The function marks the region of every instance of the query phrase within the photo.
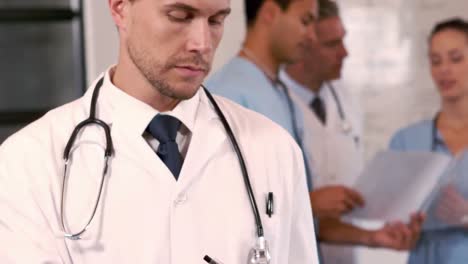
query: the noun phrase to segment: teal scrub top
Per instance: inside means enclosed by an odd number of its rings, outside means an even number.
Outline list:
[[[411,251],[408,264],[455,264],[468,263],[468,229],[458,228],[446,228],[448,229],[423,231],[420,239],[415,249]],[[405,151],[433,151],[450,155],[451,154],[444,141],[440,132],[436,130],[435,139],[433,133],[433,120],[425,120],[409,126],[398,131],[393,137],[390,144],[390,148],[394,150]]]

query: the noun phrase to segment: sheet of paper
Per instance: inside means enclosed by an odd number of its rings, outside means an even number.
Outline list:
[[[426,201],[425,209],[427,207],[427,217],[423,228],[427,230],[430,229],[441,229],[451,227],[455,227],[466,226],[468,223],[468,153],[465,151],[456,157],[455,161],[446,172],[440,185],[442,186]]]
[[[415,152],[381,151],[374,158],[367,166],[356,182],[354,188],[363,195],[366,205],[362,208],[356,209],[350,213],[349,217],[383,221],[408,220],[410,214],[420,210],[427,199],[438,185],[441,177],[451,161],[451,157],[446,155],[428,152]]]

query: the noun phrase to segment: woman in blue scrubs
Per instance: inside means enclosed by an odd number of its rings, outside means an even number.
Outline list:
[[[432,151],[439,152],[454,156],[461,153],[463,149],[468,147],[468,22],[458,19],[452,19],[436,25],[429,38],[429,55],[432,77],[438,89],[441,99],[441,108],[439,113],[431,120],[422,121],[400,130],[393,138],[390,144],[391,149],[406,151]],[[468,227],[458,227],[423,231],[420,239],[416,247],[410,254],[409,264],[453,264],[468,263]],[[460,214],[463,206],[454,203],[444,209],[450,214]],[[448,195],[460,199],[461,203],[468,203],[453,189],[445,189]]]

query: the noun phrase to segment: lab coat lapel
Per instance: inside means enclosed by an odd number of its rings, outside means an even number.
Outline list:
[[[202,93],[194,128],[194,129],[188,151],[181,172],[179,180],[182,186],[190,185],[195,180],[199,177],[203,176],[203,171],[206,167],[208,163],[213,161],[213,157],[216,156],[216,153],[227,139],[226,133],[222,124],[204,93]]]
[[[303,116],[303,144],[304,146],[303,151],[306,152],[307,162],[309,166],[313,171],[313,187],[316,188],[322,185],[322,182],[320,177],[321,173],[319,172],[323,171],[324,161],[323,157],[326,153],[325,145],[327,140],[327,136],[326,129],[323,125],[318,119],[314,112],[310,109],[308,105],[303,102],[301,98],[298,98],[295,94],[291,94],[292,99],[302,112]]]
[[[114,139],[115,152],[118,156],[119,160],[124,160],[128,167],[134,167],[144,169],[148,174],[153,175],[166,184],[174,185],[176,182],[172,174],[166,166],[160,159],[150,146],[141,135],[127,132],[117,122],[113,128],[112,135]],[[137,176],[139,175],[129,175],[129,177]],[[133,166],[130,164],[137,164]]]
[[[204,92],[200,92],[200,104],[198,108],[191,139],[187,154],[177,182],[169,170],[142,136],[133,127],[129,127],[130,119],[125,109],[118,108],[115,112],[114,123],[112,129],[112,133],[116,155],[127,163],[134,164],[135,167],[142,168],[150,174],[155,175],[164,180],[164,182],[172,186],[176,184],[181,188],[192,181],[196,175],[200,175],[207,163],[211,161],[215,153],[226,139],[226,135],[223,127],[221,123]]]
[[[144,129],[154,116],[158,112],[145,105],[133,98],[123,99],[123,95],[119,95],[120,91],[115,90],[108,96],[114,98],[110,101],[113,106],[112,114],[114,123],[111,131],[114,143],[116,158],[121,164],[114,163],[114,166],[124,166],[127,168],[138,168],[144,170],[150,175],[154,176],[168,184],[172,185],[176,183],[175,179],[170,171],[143,137]],[[104,93],[110,93],[110,90],[103,90]],[[137,175],[127,175],[130,177],[139,176]],[[149,112],[146,108],[151,109]],[[130,170],[136,172],[135,169]]]
[[[314,188],[317,188],[323,186],[325,179],[324,173],[326,170],[328,153],[327,144],[329,140],[329,136],[326,130],[326,128],[317,117],[310,109],[306,109],[305,122],[307,126],[305,130],[308,135],[309,135],[306,141],[307,145],[306,150],[312,158],[312,166],[315,172],[314,177]]]
[[[329,177],[332,183],[342,184],[348,186],[352,186],[359,175],[361,171],[363,162],[362,159],[362,154],[355,140],[353,135],[344,134],[341,128],[341,119],[336,119],[333,123],[329,125],[327,133],[327,147],[328,153],[327,161]]]

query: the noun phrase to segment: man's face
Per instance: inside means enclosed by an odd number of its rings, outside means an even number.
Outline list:
[[[303,55],[309,41],[316,38],[314,22],[317,16],[317,0],[293,0],[286,10],[281,12],[279,16],[275,20],[272,26],[272,32],[270,42],[272,47],[272,51],[275,58],[282,63],[292,63],[300,59]]]
[[[311,46],[307,55],[306,64],[311,64],[312,66],[307,68],[313,68],[313,70],[318,72],[322,81],[330,81],[340,78],[344,59],[348,56],[348,53],[344,43],[344,39],[346,32],[340,18],[338,17],[331,17],[319,21],[316,25],[317,41],[315,42],[311,42]]]
[[[125,28],[120,30],[123,47],[127,49],[129,58],[151,85],[163,95],[172,98],[181,100],[191,98],[196,92],[211,68],[214,54],[222,36],[224,27],[224,21],[229,12],[230,0],[135,0],[127,4],[126,9]]]

